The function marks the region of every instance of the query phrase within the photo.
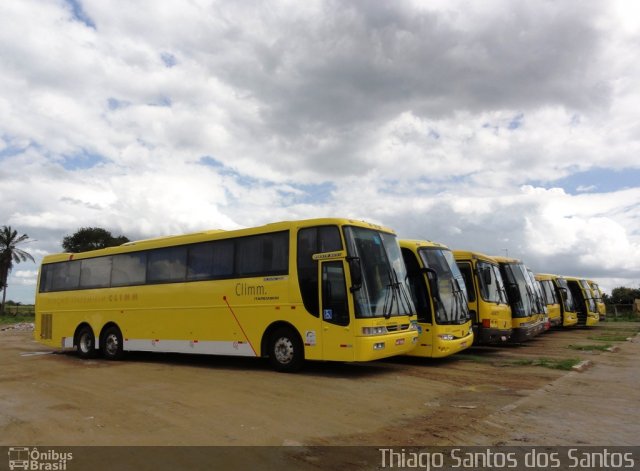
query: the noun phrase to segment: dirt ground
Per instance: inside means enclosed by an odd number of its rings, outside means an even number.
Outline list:
[[[446,445],[640,445],[640,348],[639,323],[609,323],[590,329],[551,331],[523,345],[496,348],[476,347],[444,360],[399,358],[366,364],[310,363],[298,374],[273,373],[264,360],[163,354],[128,354],[125,361],[81,360],[72,353],[55,352],[33,341],[31,332],[0,331],[0,446],[154,445],[352,445],[423,446]],[[524,363],[568,359],[590,360],[592,365],[583,372],[558,370]],[[617,345],[613,352],[575,350],[568,345],[602,345],[606,343]]]

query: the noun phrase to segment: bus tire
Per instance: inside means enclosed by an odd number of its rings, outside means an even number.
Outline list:
[[[123,343],[123,338],[120,329],[116,326],[109,326],[104,332],[101,339],[101,351],[104,358],[108,360],[121,360],[124,354]]]
[[[269,347],[269,361],[274,370],[281,372],[294,372],[300,370],[304,362],[304,347],[297,333],[290,328],[283,327],[275,330],[271,336]]]
[[[91,327],[87,325],[83,325],[78,331],[76,335],[76,344],[78,356],[83,359],[90,359],[95,357],[97,352],[95,346],[95,336]]]

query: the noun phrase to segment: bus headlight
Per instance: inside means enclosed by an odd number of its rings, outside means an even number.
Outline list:
[[[379,326],[375,327],[363,327],[362,331],[363,335],[371,336],[372,335],[380,335],[388,333],[387,328],[384,326]]]
[[[373,343],[373,349],[376,350],[381,350],[385,348],[385,343],[383,342]]]
[[[438,337],[443,340],[454,340],[454,335],[450,334],[439,334]]]

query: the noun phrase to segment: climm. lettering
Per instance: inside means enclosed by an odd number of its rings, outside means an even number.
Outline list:
[[[235,294],[238,296],[263,296],[267,294],[266,290],[264,285],[252,285],[245,283],[237,283],[235,287]]]

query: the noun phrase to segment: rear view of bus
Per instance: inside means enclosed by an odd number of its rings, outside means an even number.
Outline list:
[[[446,246],[432,242],[411,240],[400,240],[403,259],[406,266],[412,297],[418,313],[419,338],[417,348],[407,354],[414,356],[431,357],[445,357],[469,347],[473,342],[473,332],[469,315],[465,285],[452,253]]]
[[[468,303],[474,331],[474,342],[478,344],[495,344],[505,342],[510,338],[512,331],[512,321],[511,312],[498,263],[493,258],[478,252],[455,250],[453,253],[464,280],[468,297]]]
[[[599,321],[599,316],[595,299],[591,290],[591,288],[587,280],[575,277],[568,277],[567,275],[566,279],[568,287],[575,301],[577,316],[578,319],[577,326],[595,326]]]
[[[510,340],[516,342],[526,341],[538,335],[545,330],[545,314],[541,311],[533,283],[526,266],[519,260],[511,258],[494,256],[499,265],[501,273],[507,290],[507,295],[512,311],[512,324],[513,332]]]
[[[578,321],[574,300],[566,281],[562,276],[551,274],[536,274],[536,277],[541,283],[548,301],[547,306],[549,310],[549,314],[553,325],[565,327],[571,327],[576,325]],[[556,303],[559,310],[559,319],[555,319],[556,307]]]

